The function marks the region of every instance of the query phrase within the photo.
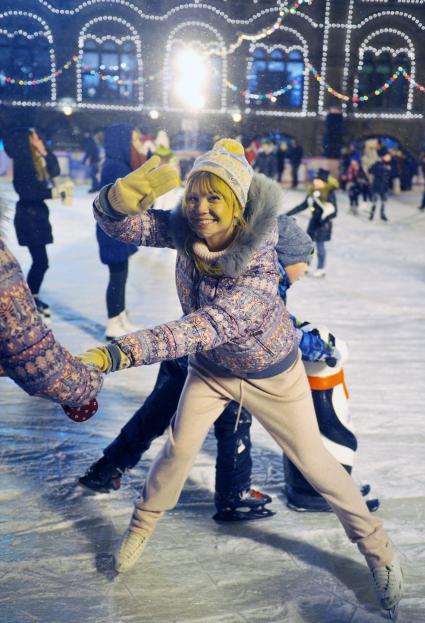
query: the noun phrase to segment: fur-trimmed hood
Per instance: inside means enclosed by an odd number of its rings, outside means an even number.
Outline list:
[[[248,198],[244,213],[244,217],[250,226],[229,246],[228,252],[217,260],[217,265],[223,272],[224,276],[237,277],[244,272],[252,256],[258,248],[272,233],[276,226],[277,216],[283,200],[283,194],[280,186],[262,174],[255,172],[249,189]],[[172,228],[173,242],[177,250],[181,252],[185,251],[185,243],[191,231],[180,204],[172,213]]]

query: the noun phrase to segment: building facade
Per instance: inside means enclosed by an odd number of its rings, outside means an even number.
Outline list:
[[[340,109],[345,117],[345,140],[379,134],[391,136],[416,153],[424,143],[425,83],[425,5],[423,0],[317,0],[301,1],[194,0],[184,3],[161,0],[19,0],[2,0],[0,11],[0,133],[18,122],[34,124],[51,132],[77,134],[86,129],[97,129],[118,121],[131,121],[149,132],[164,126],[172,133],[194,127],[213,134],[238,133],[249,135],[279,132],[294,137],[304,145],[307,154],[319,154],[327,111]]]

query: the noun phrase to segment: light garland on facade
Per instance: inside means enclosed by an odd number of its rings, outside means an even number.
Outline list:
[[[346,29],[345,54],[345,59],[343,71],[342,84],[342,91],[347,92],[350,61],[351,35],[352,29]],[[354,4],[354,0],[350,0],[349,3],[347,21],[348,24],[352,24],[353,18]],[[343,110],[346,110],[347,106],[347,103],[343,101],[342,106]]]
[[[358,93],[359,80],[358,75],[362,70],[364,62],[364,56],[367,51],[372,51],[375,55],[379,55],[382,52],[390,50],[392,56],[395,56],[404,51],[405,51],[405,48],[394,49],[384,45],[382,48],[377,48],[368,44],[374,38],[384,34],[390,33],[402,37],[409,45],[409,49],[408,53],[411,62],[410,75],[414,80],[415,74],[415,54],[413,45],[409,37],[403,32],[393,28],[381,28],[368,36],[362,43],[359,49],[359,62],[357,74],[356,73],[354,84],[354,95],[356,96]],[[410,81],[407,105],[407,112],[411,112],[413,105],[413,85]],[[355,102],[355,107],[357,107],[357,102]],[[358,101],[363,101],[359,99]]]
[[[256,48],[262,48],[269,54],[276,49],[282,49],[288,53],[293,50],[298,50],[302,53],[304,65],[305,67],[309,65],[309,50],[306,39],[296,30],[287,26],[281,26],[279,30],[291,33],[300,40],[302,45],[294,45],[290,47],[286,47],[281,44],[276,44],[268,47],[265,43],[255,44],[251,44],[250,49],[250,56],[247,68],[246,78],[247,82],[251,71],[252,63],[254,62],[253,53]],[[309,89],[309,73],[304,73],[305,78],[303,88],[303,95],[302,112],[307,112],[308,107]],[[246,104],[249,104],[249,100],[250,98],[246,97]]]
[[[58,9],[45,0],[36,0],[43,6],[48,9],[53,13],[60,15],[74,15],[87,8],[97,5],[111,4],[126,7],[138,14],[141,19],[155,21],[165,21],[180,11],[188,9],[196,9],[207,10],[225,19],[228,24],[237,25],[248,25],[265,15],[271,13],[275,13],[278,9],[275,7],[270,7],[260,10],[250,18],[242,19],[231,18],[228,14],[214,6],[196,1],[193,3],[185,3],[174,7],[162,15],[157,15],[144,13],[139,7],[126,0],[86,0],[73,9]],[[305,3],[312,0],[304,0]]]
[[[320,70],[315,77],[320,84],[317,110],[321,113],[325,113],[325,105],[326,93],[340,99],[342,107],[346,108],[348,101],[352,100],[355,108],[361,100],[362,96],[374,97],[381,88],[383,93],[393,84],[389,82],[385,83],[371,94],[358,94],[358,81],[354,77],[353,95],[347,95],[348,89],[348,81],[352,64],[352,33],[358,31],[366,26],[373,27],[372,21],[377,19],[380,27],[384,20],[393,21],[402,19],[407,20],[416,28],[424,32],[425,26],[422,20],[406,11],[411,7],[423,4],[424,0],[398,0],[398,10],[384,10],[377,10],[372,14],[362,18],[358,23],[353,23],[355,10],[354,5],[354,0],[349,0],[347,19],[345,23],[331,23],[330,0],[325,0],[324,23],[318,23],[301,11],[297,11],[295,7],[310,0],[304,0],[291,6],[297,14],[297,18],[305,20],[314,28],[323,29],[322,54]],[[278,1],[278,5],[258,11],[250,17],[245,19],[231,18],[227,12],[200,0],[195,0],[177,5],[162,15],[148,14],[128,0],[85,0],[78,5],[71,9],[63,9],[54,7],[48,0],[37,0],[37,3],[57,15],[67,16],[76,15],[85,11],[95,9],[98,15],[103,15],[100,9],[109,6],[118,7],[129,10],[142,19],[160,23],[178,15],[179,13],[195,9],[203,13],[208,12],[232,25],[250,25],[267,15],[273,15],[274,24],[267,29],[263,29],[255,35],[245,35],[242,40],[260,41],[257,37],[269,36],[273,33],[284,28],[273,28],[281,17],[283,12],[289,13],[289,0],[282,8],[282,2]],[[375,31],[359,47],[359,70],[363,65],[365,52],[370,51],[376,55],[384,51],[409,53],[410,67],[403,66],[403,72],[398,76],[408,81],[410,86],[408,95],[407,110],[401,113],[362,112],[354,111],[355,116],[375,118],[420,118],[424,116],[420,113],[412,114],[415,89],[422,93],[425,93],[425,87],[416,81],[415,69],[415,52],[413,44],[407,35],[396,28],[386,28]],[[44,30],[31,31],[28,27],[10,31],[0,28],[0,34],[10,39],[18,35],[30,40],[45,36],[49,43],[50,66],[51,70],[50,74],[34,80],[21,81],[11,76],[2,77],[3,84],[12,84],[24,87],[50,82],[51,86],[50,93],[51,102],[56,102],[56,80],[64,70],[69,69],[69,63],[76,63],[77,83],[80,70],[81,57],[75,56],[61,67],[56,69],[52,35],[46,22],[32,12],[16,10],[0,14],[0,20],[11,16],[16,26],[16,18],[20,17],[30,19],[37,20]],[[340,90],[335,89],[326,81],[330,36],[333,29],[345,30],[346,38],[344,52],[345,61]],[[379,47],[374,47],[368,42],[383,31],[402,36],[408,44],[395,50],[387,46]],[[128,104],[100,104],[93,102],[78,102],[78,107],[89,107],[94,109],[111,110],[136,110],[146,109],[141,104],[141,88],[139,88],[139,103],[132,106]],[[294,116],[304,115],[308,117],[305,93],[308,83],[307,77],[304,81],[303,98],[303,110],[298,112],[282,111],[268,111],[254,110],[255,114],[270,114]],[[6,104],[24,106],[45,106],[51,103],[24,100],[18,104],[17,100],[9,101],[3,100]],[[225,98],[228,88],[232,88],[226,83],[227,65],[226,72],[222,71],[222,88],[221,92],[222,108],[226,108]],[[138,72],[140,77],[134,80],[124,82],[141,84],[152,78],[142,79],[141,74],[141,66],[142,56],[139,47],[138,54]],[[220,36],[220,43],[216,40],[214,52],[224,51],[226,45]],[[366,4],[386,4],[385,0],[362,0]],[[87,34],[87,39],[91,38],[98,42],[106,40],[92,33]],[[128,28],[138,40],[139,30],[129,28],[130,23],[126,22]],[[114,78],[97,72],[101,80],[110,80]],[[168,101],[163,110],[177,111],[181,109],[168,108]],[[118,20],[121,18],[107,17],[98,19]],[[304,57],[306,68],[308,58]],[[204,28],[205,22],[199,22]],[[270,99],[277,96],[272,93]],[[206,51],[211,54],[211,47]],[[225,61],[226,53],[221,60]],[[127,40],[134,37],[126,36]],[[79,58],[78,64],[74,58]],[[134,23],[130,15],[130,22]],[[360,59],[360,50],[363,56]],[[245,89],[245,98],[248,89]],[[81,91],[82,95],[82,84],[80,83]],[[110,34],[109,39],[114,39]],[[313,72],[309,70],[308,75]],[[247,99],[256,99],[252,97]]]
[[[244,41],[257,42],[268,37],[276,31],[280,29],[284,18],[288,14],[295,14],[303,3],[310,1],[308,0],[297,0],[290,8],[284,7],[279,4],[279,15],[273,25],[253,35],[245,34],[240,34],[235,42],[226,49],[214,50],[209,53],[221,56],[227,56],[234,53],[242,44]]]
[[[276,98],[286,93],[290,90],[296,85],[299,84],[299,80],[295,79],[283,87],[273,91],[262,94],[253,93],[246,89],[241,92],[242,96],[249,100],[249,99],[260,100],[270,99],[272,102],[276,101]],[[235,92],[239,91],[238,87],[232,83],[226,80],[226,84],[228,88]]]

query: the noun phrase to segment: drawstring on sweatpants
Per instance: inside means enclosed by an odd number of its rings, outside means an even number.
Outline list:
[[[240,381],[239,402],[238,410],[237,413],[235,426],[234,431],[235,433],[237,430],[243,406],[243,402],[244,390],[243,380],[241,377]]]

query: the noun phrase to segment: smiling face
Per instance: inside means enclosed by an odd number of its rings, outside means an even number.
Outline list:
[[[237,225],[237,215],[242,212],[239,204],[232,190],[218,177],[211,173],[203,172],[193,176],[189,181],[185,195],[184,206],[187,219],[191,228],[198,237],[204,240],[211,251],[224,250],[232,241],[236,233]]]

